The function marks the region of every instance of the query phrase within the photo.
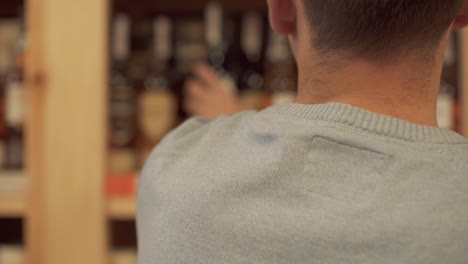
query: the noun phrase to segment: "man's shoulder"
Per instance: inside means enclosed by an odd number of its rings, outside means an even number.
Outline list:
[[[232,116],[222,116],[214,120],[210,120],[202,117],[194,117],[187,120],[167,135],[161,142],[156,149],[156,152],[178,152],[185,153],[195,146],[203,143],[207,144],[211,141],[216,140],[216,138],[223,138],[225,139],[235,134],[245,123],[248,120],[256,114],[256,111],[245,111]]]

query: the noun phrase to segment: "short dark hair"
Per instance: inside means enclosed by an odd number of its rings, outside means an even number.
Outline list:
[[[313,33],[313,43],[318,52],[338,52],[374,61],[388,60],[403,54],[424,54],[433,56],[434,51],[439,45],[442,38],[461,7],[463,0],[303,0],[306,14],[310,23]]]

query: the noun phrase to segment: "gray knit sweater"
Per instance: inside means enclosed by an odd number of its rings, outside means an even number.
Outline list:
[[[138,225],[139,264],[192,263],[372,263],[468,264],[468,141],[456,133],[441,129],[422,126],[341,104],[311,105],[289,104],[270,108],[260,112],[244,112],[232,117],[224,117],[211,122],[193,118],[168,135],[152,154],[143,171],[139,189],[137,225]]]

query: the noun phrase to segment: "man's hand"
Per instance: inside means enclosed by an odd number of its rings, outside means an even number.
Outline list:
[[[185,83],[185,96],[184,107],[187,112],[193,115],[201,116],[213,119],[221,115],[231,115],[241,111],[241,103],[234,90],[225,83],[214,71],[211,67],[205,64],[197,64],[193,72],[196,78],[192,78]]]

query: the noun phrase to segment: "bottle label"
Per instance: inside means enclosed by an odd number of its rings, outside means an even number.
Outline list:
[[[110,137],[112,145],[119,147],[124,147],[131,143],[135,136],[136,132],[135,122],[136,108],[134,97],[134,92],[131,86],[128,86],[127,80],[121,76],[115,75],[113,80],[111,92],[110,111]]]
[[[176,34],[176,38],[174,54],[175,55],[177,71],[182,74],[189,73],[193,68],[194,63],[206,60],[207,56],[207,51],[206,46],[204,42],[204,29],[203,22],[198,20],[182,20],[177,23]]]
[[[130,38],[129,40],[130,30],[130,23],[129,18],[125,15],[120,14],[116,16],[114,21],[113,44],[114,42],[113,51],[113,55],[115,60],[120,61],[127,59],[129,52],[129,44]]]
[[[114,146],[119,147],[124,147],[130,144],[132,141],[136,133],[136,131],[133,119],[129,118],[113,118],[111,121],[111,141]]]
[[[0,22],[0,72],[4,72],[14,67],[15,63],[15,45],[19,37],[20,33],[20,27],[18,19],[2,19]]]
[[[6,166],[11,169],[19,169],[23,167],[23,138],[19,135],[11,135],[8,140],[6,160]]]
[[[114,149],[116,150],[111,150],[109,157],[109,164],[108,166],[109,172],[114,173],[126,173],[135,171],[137,162],[137,156],[134,150],[130,149]]]
[[[21,82],[16,81],[12,81],[7,85],[6,94],[6,122],[10,127],[21,128],[23,124],[25,112],[24,91],[23,87]]]
[[[206,60],[207,56],[207,50],[203,44],[194,42],[195,43],[185,43],[182,45],[178,45],[176,48],[177,70],[181,73],[188,73],[193,70],[193,65],[198,62]]]
[[[296,93],[291,91],[278,91],[273,94],[272,103],[272,105],[277,105],[294,102],[294,101],[296,97]]]
[[[172,94],[169,91],[159,90],[157,91],[147,91],[140,97],[139,104],[139,113],[138,118],[139,126],[141,129],[145,138],[151,142],[156,143],[171,129],[172,129],[176,122],[176,117],[177,105],[176,100]]]
[[[449,94],[440,94],[438,98],[437,107],[437,118],[438,124],[440,128],[451,129],[455,128],[454,127],[454,101],[453,97]]]
[[[111,104],[111,116],[115,118],[133,118],[134,115],[136,110],[134,105],[131,101],[127,100],[113,100]]]
[[[131,143],[136,133],[135,122],[135,105],[131,101],[127,100],[113,100],[111,103],[111,121],[110,119],[111,127],[110,131],[111,135],[111,141],[114,146],[122,147],[126,146]]]
[[[111,107],[110,111],[111,119],[110,121],[111,125],[111,141],[114,146],[122,147],[126,146],[131,143],[136,133],[135,122],[136,108],[133,102],[132,97],[128,97],[124,98],[113,98],[111,102]]]

